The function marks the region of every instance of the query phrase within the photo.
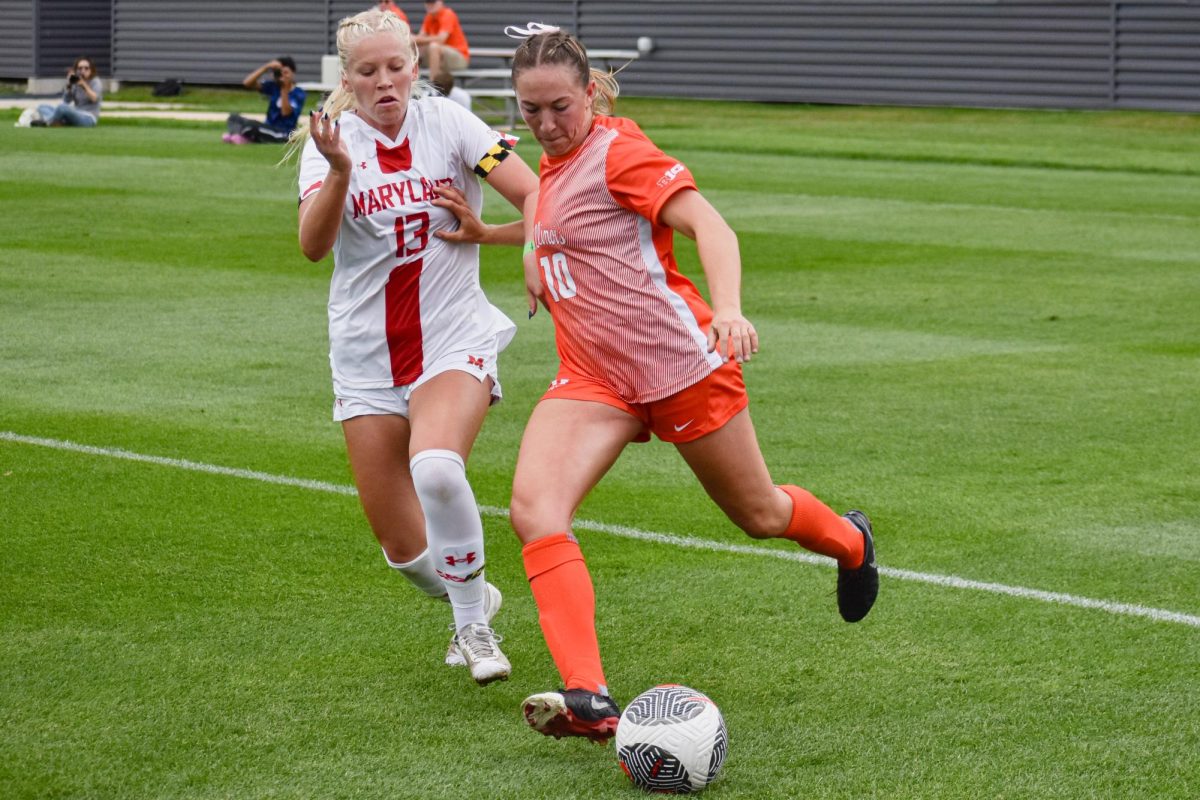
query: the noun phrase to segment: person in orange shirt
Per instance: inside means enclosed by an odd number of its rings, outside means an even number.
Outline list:
[[[431,82],[444,83],[447,74],[467,67],[469,63],[469,45],[456,13],[441,0],[425,0],[426,13],[419,32],[414,39],[419,48],[421,65],[428,67]]]
[[[409,19],[403,10],[390,0],[381,0],[378,4],[378,10],[385,12],[390,12],[394,14],[407,24],[409,23]]]
[[[538,195],[525,203],[525,273],[532,317],[539,299],[551,312],[560,364],[556,375],[527,422],[517,461],[510,512],[546,642],[565,688],[526,697],[522,710],[529,725],[544,735],[585,737],[602,743],[615,734],[621,711],[609,693],[596,637],[594,584],[571,526],[576,509],[631,442],[646,442],[652,434],[674,445],[703,487],[732,522],[753,538],[784,538],[837,561],[837,606],[845,622],[858,622],[870,611],[879,590],[872,527],[865,513],[853,509],[841,516],[805,489],[772,480],[750,417],[741,364],[758,351],[758,333],[741,311],[741,264],[736,234],[699,191],[687,166],[659,150],[632,120],[610,116],[618,89],[611,76],[590,69],[585,46],[567,33],[541,26],[516,49],[511,73],[524,122],[542,146]],[[712,300],[711,307],[676,264],[672,242],[676,231],[695,241]],[[488,229],[457,210],[462,230]]]

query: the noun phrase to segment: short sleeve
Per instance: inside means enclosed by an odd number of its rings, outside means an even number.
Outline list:
[[[610,193],[618,204],[644,217],[657,224],[659,214],[664,204],[679,191],[696,188],[695,181],[689,170],[682,163],[659,150],[640,130],[621,129],[609,148],[606,165],[606,178]]]
[[[454,151],[463,164],[481,178],[486,179],[490,172],[511,153],[515,139],[491,129],[478,117],[451,100],[437,99],[447,123],[446,128],[454,133]]]
[[[321,188],[329,168],[329,164],[310,138],[306,143],[302,152],[299,174],[299,201],[302,202]]]

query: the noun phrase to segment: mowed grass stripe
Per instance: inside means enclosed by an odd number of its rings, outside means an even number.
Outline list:
[[[911,570],[881,566],[880,573],[887,577],[952,588],[987,592],[1128,616],[1141,617],[1200,628],[1200,616],[1124,603],[1075,596],[1068,594],[967,579],[955,576],[929,574]],[[5,431],[0,433],[0,440],[16,443],[126,460],[305,489],[353,496],[357,496],[357,490],[351,486],[202,463],[183,459],[168,458],[25,435]],[[830,567],[836,565],[833,560],[804,552],[725,543],[676,534],[648,531],[586,519],[576,519],[575,527],[627,538],[692,549],[780,559]],[[481,504],[480,509],[485,516],[506,517],[508,510]]]
[[[1194,266],[1196,253],[1200,248],[1200,228],[1192,217],[1041,210],[907,200],[807,196],[802,193],[775,194],[752,191],[712,191],[712,200],[736,229],[767,233],[814,236],[873,243],[932,244],[1030,254],[1057,253],[1089,254],[1109,258],[1179,262]],[[1023,232],[1019,240],[1013,237],[1014,229]],[[870,226],[863,225],[863,219],[871,219]]]

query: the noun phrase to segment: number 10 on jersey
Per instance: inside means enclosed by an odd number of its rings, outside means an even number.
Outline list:
[[[576,285],[570,273],[565,254],[557,251],[549,257],[543,256],[538,260],[545,278],[545,283],[552,297],[555,302],[573,297],[577,294]]]

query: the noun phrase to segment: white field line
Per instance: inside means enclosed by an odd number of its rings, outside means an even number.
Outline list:
[[[1200,628],[1200,616],[1143,606],[1028,588],[881,566],[880,574],[891,579],[911,581],[952,588],[987,592],[1043,602],[1097,610],[1116,615],[1142,617],[1161,622],[1170,622]],[[90,446],[68,441],[35,437],[0,431],[0,440],[176,468],[193,471],[350,496],[357,496],[355,487],[242,469],[225,467],[186,460],[147,455],[119,449]],[[832,567],[832,559],[803,552],[718,542],[690,536],[649,531],[576,518],[575,527],[621,537],[692,549],[774,558]],[[507,509],[486,505],[479,508],[485,516],[507,517]]]

